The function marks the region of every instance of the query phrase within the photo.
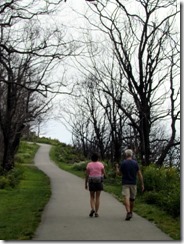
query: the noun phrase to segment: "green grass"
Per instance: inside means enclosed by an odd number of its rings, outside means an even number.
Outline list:
[[[0,190],[0,240],[30,240],[32,237],[41,219],[41,214],[45,205],[49,199],[50,195],[49,179],[40,171],[35,167],[24,167],[24,178],[16,188],[12,189],[6,189]]]
[[[52,160],[52,161],[56,163],[59,167],[60,168],[71,173],[76,175],[82,178],[85,178],[85,172],[81,171],[76,171],[78,170],[73,169],[72,164],[64,163],[63,161],[59,161],[56,156],[55,153],[55,147],[53,146],[50,151],[50,157]]]
[[[142,201],[142,199],[141,194],[138,193],[135,201],[134,212],[152,222],[159,228],[168,235],[175,240],[181,240],[180,231],[180,218],[172,218],[174,217],[168,215],[167,213],[156,206],[152,204],[147,204]],[[121,202],[122,202],[122,198],[121,191],[122,187],[121,187],[119,180],[117,180],[113,183],[108,181],[108,179],[103,183],[105,183],[104,190],[110,193],[115,197]]]
[[[137,196],[135,203],[134,212],[152,222],[159,228],[168,235],[175,240],[181,240],[180,231],[180,219],[178,218],[172,218],[174,217],[168,215],[165,211],[162,210],[158,207],[152,204],[146,204],[146,203],[142,201],[142,193],[138,193]],[[122,196],[121,191],[122,189],[120,177],[115,178],[117,179],[109,179],[105,180],[104,189],[106,191],[110,193],[115,197],[121,202],[122,202]]]
[[[20,164],[29,164],[33,163],[34,156],[39,147],[37,144],[33,143],[28,143],[24,141],[21,141],[20,144],[17,154],[15,156],[15,161]]]
[[[137,197],[134,210],[135,210],[135,212],[145,218],[154,223],[164,232],[171,236],[174,240],[181,240],[180,231],[180,219],[178,218],[174,218],[170,216],[164,211],[160,209],[154,205],[147,204],[143,202],[142,201],[141,196]]]
[[[134,212],[154,223],[155,225],[168,235],[175,240],[181,240],[180,231],[180,219],[178,218],[172,218],[174,217],[168,215],[165,211],[162,210],[158,207],[152,204],[147,204],[143,202],[142,201],[141,194],[138,194],[135,203]],[[121,202],[122,202],[122,198],[121,191],[122,188],[121,183],[121,178],[119,177],[113,179],[113,178],[108,177],[104,182],[104,189],[105,191],[110,193]],[[71,164],[68,164],[63,161],[65,160],[59,161],[55,155],[55,150],[54,146],[51,150],[50,155],[51,159],[62,169],[74,174],[80,177],[84,178],[84,171],[79,171],[74,169]]]
[[[29,163],[33,162],[34,155],[38,147],[36,144],[29,145],[28,143],[27,148],[25,144],[23,146],[24,149],[19,149],[19,153],[22,157],[29,151],[28,161],[24,160],[26,165],[22,164],[23,160],[21,160],[21,164],[18,165],[19,161],[16,162],[17,166],[23,173],[23,174],[18,184],[13,188],[8,187],[4,189],[0,189],[0,240],[31,240],[41,220],[41,215],[43,210],[51,195],[50,184],[49,178],[41,171],[34,166],[33,164],[27,165],[27,161]]]

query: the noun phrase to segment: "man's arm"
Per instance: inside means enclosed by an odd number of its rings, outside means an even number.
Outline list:
[[[122,174],[119,168],[119,164],[115,164],[116,175],[122,175]]]
[[[142,191],[144,191],[144,183],[142,174],[140,170],[138,170],[138,177],[141,183]]]

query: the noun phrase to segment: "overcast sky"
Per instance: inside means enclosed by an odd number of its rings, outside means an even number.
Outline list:
[[[83,0],[67,0],[65,4],[64,2],[57,11],[57,20],[56,24],[62,23],[63,25],[68,27],[67,29],[68,33],[72,33],[72,37],[76,35],[77,37],[81,34],[77,30],[83,26],[86,27],[86,20],[81,16],[81,13],[85,13],[86,11],[90,11],[90,9],[88,3]],[[72,135],[71,133],[61,121],[62,120],[55,119],[51,119],[46,122],[43,123],[40,128],[40,136],[48,137],[54,139],[58,139],[58,140],[67,144],[72,144]],[[64,99],[64,95],[60,95],[56,97],[61,101]],[[58,116],[58,112],[56,108],[54,114],[56,115],[52,114],[50,117]],[[37,129],[34,130],[37,132]]]
[[[51,120],[43,124],[42,128],[41,126],[41,131],[40,136],[48,137],[53,139],[57,139],[61,142],[63,142],[67,144],[72,144],[72,137],[71,132],[69,132],[66,128],[60,121],[55,120]]]
[[[69,26],[71,25],[74,27],[78,27],[84,24],[85,23],[84,18],[83,20],[81,16],[77,16],[77,15],[71,8],[80,13],[84,13],[88,8],[88,4],[83,0],[67,0],[67,2],[62,4],[61,12],[59,9],[58,12],[59,20],[65,25]],[[50,137],[50,138],[54,139],[58,139],[58,140],[67,144],[72,144],[72,137],[71,132],[67,130],[65,126],[58,120],[54,120],[52,119],[45,123],[41,126],[41,131],[40,136]],[[183,1],[184,0],[180,1],[183,6]]]
[[[84,1],[86,0],[67,0],[67,2],[62,4],[60,9],[58,9],[57,16],[58,14],[58,19],[56,19],[64,25],[69,27],[71,26],[75,28],[80,27],[84,24],[84,19],[81,18],[75,11],[80,13],[84,13],[88,7],[88,4]],[[43,136],[48,137],[54,139],[58,139],[58,140],[67,144],[72,144],[72,135],[71,133],[61,121],[56,119],[57,120],[51,119],[41,125],[40,131],[40,136]],[[67,30],[73,34],[75,33],[71,31],[71,27]],[[61,100],[63,99],[63,95],[61,95]]]

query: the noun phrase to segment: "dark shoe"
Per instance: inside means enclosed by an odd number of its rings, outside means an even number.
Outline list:
[[[89,215],[91,217],[93,217],[93,214],[96,212],[93,210],[92,209]]]
[[[130,213],[127,213],[125,220],[130,220],[132,217],[132,213],[128,212]]]
[[[99,214],[97,213],[95,213],[95,217],[99,217]]]

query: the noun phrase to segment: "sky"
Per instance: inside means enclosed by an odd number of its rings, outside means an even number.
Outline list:
[[[70,131],[68,130],[67,129],[60,121],[52,119],[45,123],[41,126],[41,130],[40,137],[47,137],[53,139],[57,139],[61,142],[63,142],[67,144],[72,144],[72,135]]]
[[[84,25],[84,19],[77,15],[73,10],[74,10],[79,13],[84,12],[88,8],[88,4],[83,0],[67,0],[65,4],[64,2],[61,6],[63,8],[60,12],[59,9],[57,13],[59,16],[58,21],[61,21],[63,25],[69,26],[71,26],[70,25],[74,27],[76,26],[80,26]],[[63,142],[67,144],[72,144],[72,135],[71,133],[61,121],[62,120],[55,119],[51,119],[46,122],[43,123],[40,128],[40,137],[42,136],[47,137],[53,139],[57,139],[61,142]],[[61,95],[61,100],[65,98]],[[37,129],[34,130],[37,132]]]
[[[47,137],[53,139],[57,139],[61,142],[63,142],[67,144],[72,144],[72,135],[71,133],[61,121],[57,119],[52,119],[55,115],[53,114],[57,114],[57,111],[54,112],[47,116],[47,121],[42,123],[40,127],[40,132],[39,136],[42,137]],[[76,14],[72,11],[71,7],[77,11],[78,12],[83,11],[86,6],[83,5],[87,5],[86,4],[84,0],[68,0],[65,4],[64,1],[61,5],[61,8],[57,10],[57,23],[58,25],[59,21],[63,24],[67,26],[73,25],[74,22],[76,25]],[[38,131],[38,128],[34,125],[33,129],[36,133],[37,135]],[[63,95],[61,95],[61,100],[63,99]]]
[[[67,144],[72,144],[72,135],[71,133],[65,126],[62,122],[58,120],[50,119],[41,126],[41,131],[40,136],[43,136],[48,137],[53,139],[57,139],[61,142],[63,142]],[[80,25],[80,21],[82,21],[81,24],[84,23],[82,18],[80,17],[76,18],[76,14],[71,10],[71,7],[79,13],[85,11],[88,7],[87,3],[83,0],[67,0],[67,2],[62,5],[64,8],[60,13],[59,19],[61,20],[63,24],[65,24],[69,26],[71,23],[74,27],[75,23],[76,25]],[[182,4],[183,6],[183,1],[180,1]]]
[[[67,144],[72,144],[72,137],[71,133],[61,122],[61,121],[51,119],[44,123],[41,127],[41,131],[40,136],[43,136],[48,137],[54,139],[58,139],[58,140]],[[72,7],[78,11],[80,11],[86,8],[87,6],[85,2],[85,0],[67,0],[66,4],[66,8],[67,10],[67,5],[74,6]],[[68,20],[72,21],[72,23],[74,23],[73,20],[75,19],[75,15],[69,9],[66,11],[62,12],[63,16],[63,18],[66,22],[67,24]],[[182,6],[181,10],[183,15],[183,6],[184,0],[181,0]],[[1,240],[0,239],[0,244],[5,242]],[[181,87],[183,93],[183,84]],[[181,28],[183,29],[183,27],[181,24]],[[66,17],[67,14],[67,19]],[[183,21],[183,16],[182,18]]]

